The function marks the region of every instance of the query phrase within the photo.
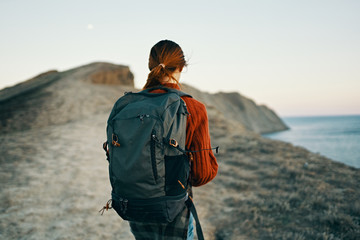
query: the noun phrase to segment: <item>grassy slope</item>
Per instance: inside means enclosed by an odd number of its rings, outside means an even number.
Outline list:
[[[219,163],[219,174],[209,186],[195,189],[198,205],[202,203],[203,195],[211,202],[207,206],[205,223],[211,225],[212,237],[216,239],[360,239],[360,170],[333,161],[322,156],[284,142],[266,139],[250,133],[234,133],[229,135],[229,125],[223,123],[223,127],[219,127],[219,121],[214,121],[214,115],[210,122],[213,142],[222,146],[221,153],[217,156]]]

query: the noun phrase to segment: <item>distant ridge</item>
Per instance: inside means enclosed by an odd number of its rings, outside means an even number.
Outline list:
[[[35,77],[11,87],[6,88],[0,91],[0,133],[16,131],[62,124],[82,118],[101,111],[108,111],[117,97],[120,95],[119,89],[112,87],[115,85],[125,89],[134,87],[133,75],[128,66],[118,65],[101,62],[95,62],[65,71],[59,72],[55,70],[43,73]]]
[[[103,62],[92,63],[61,72],[54,70],[46,72],[12,87],[6,88],[0,91],[0,132],[8,132],[48,126],[62,124],[89,116],[99,112],[109,111],[116,99],[126,91],[137,91],[134,87],[134,76],[128,66],[114,64]],[[206,104],[210,111],[215,111],[240,129],[252,131],[256,133],[266,133],[284,130],[288,128],[274,111],[263,105],[259,106],[253,101],[235,92],[210,94],[198,90],[185,84],[184,90]]]
[[[6,101],[7,100],[18,95],[26,93],[34,90],[44,86],[58,79],[58,71],[56,70],[51,70],[46,72],[45,72],[38,75],[30,79],[15,85],[15,86],[5,88],[1,90],[0,91],[0,102]]]

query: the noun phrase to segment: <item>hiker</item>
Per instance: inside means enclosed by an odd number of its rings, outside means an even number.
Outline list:
[[[112,198],[99,212],[112,208],[125,220],[129,221],[131,231],[137,240],[142,239],[194,239],[194,220],[197,234],[199,240],[204,239],[198,216],[192,198],[192,186],[202,186],[216,177],[218,166],[212,150],[217,148],[211,147],[206,108],[203,104],[180,90],[179,80],[183,68],[187,65],[182,50],[178,44],[169,40],[162,40],[153,46],[150,52],[149,63],[150,72],[143,90],[137,93],[129,92],[117,100],[110,114],[107,124],[107,140],[103,146],[109,162],[109,176],[112,189]]]
[[[178,44],[169,40],[162,40],[155,44],[150,51],[149,61],[148,65],[150,72],[146,83],[143,89],[147,89],[159,86],[163,86],[180,90],[179,80],[183,69],[187,64],[182,50]],[[176,217],[174,221],[166,225],[162,224],[143,223],[135,222],[130,222],[131,231],[137,239],[184,239],[184,233],[187,233],[187,239],[193,239],[194,234],[193,229],[193,218],[188,209],[184,207],[184,210]],[[204,104],[190,97],[185,96],[181,98],[185,101],[189,113],[186,125],[186,149],[192,151],[211,148],[207,114]],[[192,197],[191,186],[200,186],[206,184],[216,176],[218,167],[216,159],[212,151],[200,151],[189,154],[191,163],[189,195]],[[165,90],[153,90],[152,93],[158,93]]]

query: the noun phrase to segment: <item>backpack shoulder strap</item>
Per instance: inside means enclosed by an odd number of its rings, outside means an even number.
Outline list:
[[[200,223],[195,206],[191,198],[189,197],[186,201],[185,203],[188,209],[189,209],[193,216],[195,220],[196,224],[196,230],[197,236],[199,240],[204,240],[203,232],[201,227]]]

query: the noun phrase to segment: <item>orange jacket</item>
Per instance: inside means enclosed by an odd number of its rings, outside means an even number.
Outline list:
[[[186,136],[186,149],[191,151],[195,151],[203,149],[207,149],[211,148],[209,129],[207,113],[206,109],[204,104],[192,98],[184,96],[182,98],[186,103],[189,114],[187,119]],[[217,174],[218,166],[215,156],[211,150],[203,151],[192,153],[191,174],[191,184],[194,186],[200,186],[205,184],[211,181]],[[180,88],[177,84],[173,83],[167,83],[163,85],[166,87],[173,88],[180,90]],[[158,92],[162,92],[164,90],[153,90],[154,93]]]

